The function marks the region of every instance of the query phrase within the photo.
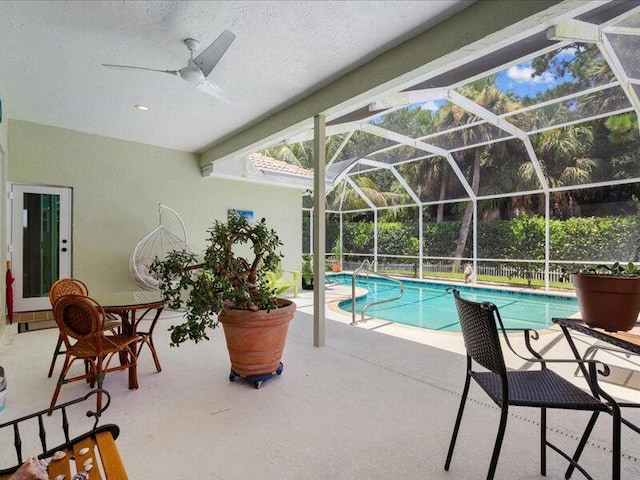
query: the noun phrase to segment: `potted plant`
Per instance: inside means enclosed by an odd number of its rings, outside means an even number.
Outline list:
[[[332,249],[333,258],[332,271],[338,273],[336,272],[341,272],[342,268],[341,259],[342,261],[342,249],[340,240],[337,240]]]
[[[583,319],[587,325],[604,329],[608,331],[627,331],[635,327],[640,311],[640,268],[630,262],[626,265],[616,262],[612,266],[600,265],[585,268],[576,273],[572,274],[571,278],[575,289]]]
[[[302,277],[302,288],[305,290],[313,290],[313,268],[311,262],[313,257],[309,254],[304,254],[302,258],[302,267],[301,271]]]
[[[234,380],[237,375],[256,378],[269,376],[282,371],[281,357],[284,347],[289,323],[295,313],[296,305],[289,300],[276,298],[274,291],[268,284],[265,273],[276,269],[282,256],[278,248],[282,245],[275,231],[267,227],[264,219],[254,224],[249,223],[248,219],[235,212],[230,212],[227,223],[216,221],[211,229],[203,260],[199,262],[195,254],[183,251],[171,251],[163,261],[155,261],[151,268],[160,279],[160,289],[171,308],[186,307],[185,322],[171,327],[171,346],[178,346],[187,340],[197,342],[208,339],[208,329],[223,325],[231,362],[230,380]],[[249,244],[254,256],[251,262],[236,253],[238,246]]]

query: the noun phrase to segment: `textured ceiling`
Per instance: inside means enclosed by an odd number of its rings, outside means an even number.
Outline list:
[[[294,102],[388,49],[427,29],[472,3],[468,0],[431,1],[259,1],[255,2],[179,1],[38,2],[0,1],[0,88],[3,92],[5,115],[11,118],[187,151],[199,151],[224,137]],[[103,68],[102,63],[137,65],[160,69],[179,69],[186,64],[188,52],[182,41],[188,37],[197,38],[205,47],[225,29],[231,30],[237,37],[210,77],[230,95],[235,105],[230,106],[197,90],[180,78],[153,72]],[[152,109],[148,112],[139,112],[134,104],[146,104]]]

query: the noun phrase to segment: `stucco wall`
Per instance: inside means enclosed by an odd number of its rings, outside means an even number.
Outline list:
[[[0,206],[0,264],[2,267],[0,275],[0,339],[4,331],[4,327],[6,319],[6,313],[5,282],[4,269],[6,262],[6,215],[5,200],[7,197],[6,191],[7,175],[8,151],[8,120],[6,117],[6,102],[0,85],[0,100],[2,103],[2,120],[0,123],[0,193],[1,197]]]
[[[196,252],[202,252],[208,230],[214,219],[225,219],[229,208],[253,210],[257,219],[265,217],[269,226],[275,229],[283,240],[284,267],[300,270],[301,252],[301,196],[299,190],[226,179],[202,178],[195,154],[146,145],[15,120],[9,121],[9,180],[13,182],[73,187],[73,275],[87,282],[91,289],[117,291],[136,289],[128,270],[129,255],[139,239],[158,225],[158,204],[163,203],[176,210],[182,217],[187,227],[190,246]]]

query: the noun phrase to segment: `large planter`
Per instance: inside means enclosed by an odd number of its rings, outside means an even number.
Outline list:
[[[640,277],[617,277],[609,275],[585,274],[573,274],[571,278],[575,289],[583,319],[587,325],[604,329],[608,331],[627,331],[635,327],[640,311]]]
[[[279,308],[270,311],[262,310],[256,311],[231,309],[218,317],[223,326],[232,368],[238,375],[246,377],[268,375],[276,373],[278,369],[284,348],[289,324],[296,310],[296,304],[286,299],[277,299]]]

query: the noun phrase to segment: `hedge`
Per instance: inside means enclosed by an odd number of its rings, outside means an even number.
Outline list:
[[[636,217],[586,217],[550,221],[550,260],[587,261],[603,262],[640,260],[640,218]],[[545,221],[541,216],[524,217],[501,221],[479,222],[478,241],[478,256],[483,258],[544,260]],[[417,256],[419,243],[415,225],[381,221],[378,225],[378,254],[383,255],[400,255]],[[424,224],[424,255],[432,257],[452,257],[455,252],[461,221]],[[373,253],[373,222],[343,222],[343,252],[348,253]],[[472,257],[472,236],[470,232],[463,256]],[[331,237],[337,236],[337,232],[332,231]],[[328,250],[333,245],[328,239]]]

